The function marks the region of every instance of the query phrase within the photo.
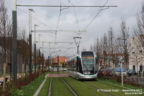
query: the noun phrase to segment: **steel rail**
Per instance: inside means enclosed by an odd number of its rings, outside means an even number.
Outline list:
[[[74,91],[76,90],[72,90],[74,89],[63,79],[65,78],[61,78],[61,79],[64,83],[74,96],[80,96]]]
[[[49,87],[49,91],[48,96],[51,96],[52,86],[52,84],[53,78],[51,78]]]

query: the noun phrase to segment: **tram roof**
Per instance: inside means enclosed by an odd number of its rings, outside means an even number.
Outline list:
[[[76,60],[77,57],[80,58],[82,57],[79,56],[74,56],[76,57],[73,57],[67,60],[67,62],[70,61]]]

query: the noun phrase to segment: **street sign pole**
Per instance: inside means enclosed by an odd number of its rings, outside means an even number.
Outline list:
[[[120,67],[121,65],[121,82],[123,88],[123,75],[122,68],[123,64],[122,66],[122,59],[123,61],[122,57],[120,60],[121,62]]]

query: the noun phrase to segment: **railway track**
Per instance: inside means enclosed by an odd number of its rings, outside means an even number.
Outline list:
[[[64,84],[66,86],[73,96],[79,96],[73,89],[64,79],[65,78],[60,78]],[[52,90],[53,86],[52,88],[53,84],[52,86],[53,80],[53,78],[51,78],[49,86],[48,95],[48,96],[52,96]]]
[[[70,91],[73,95],[74,96],[78,96],[78,94],[74,91],[76,90],[72,90],[74,89],[63,79],[65,78],[61,78],[61,79],[64,83],[66,86]]]
[[[52,90],[52,84],[53,78],[51,78],[49,86],[48,96],[51,96]]]

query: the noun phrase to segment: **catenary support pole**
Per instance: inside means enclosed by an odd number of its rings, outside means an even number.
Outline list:
[[[59,73],[59,56],[57,56],[57,70]]]
[[[36,73],[36,26],[38,25],[34,25],[34,67]]]
[[[12,26],[13,40],[13,51],[12,64],[12,68],[13,80],[16,81],[17,79],[17,17],[16,4],[16,0],[11,1],[13,2],[12,15]]]
[[[31,14],[32,10],[33,9],[29,9],[29,41],[30,49],[30,53],[29,66],[29,74],[33,73],[32,72],[32,12]]]

